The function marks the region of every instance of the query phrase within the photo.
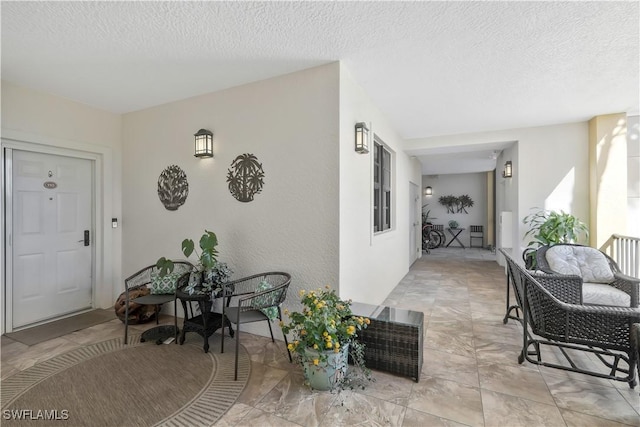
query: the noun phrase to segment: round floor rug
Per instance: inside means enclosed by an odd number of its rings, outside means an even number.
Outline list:
[[[224,354],[215,353],[213,344],[210,353],[204,353],[201,345],[186,343],[182,346],[174,344],[160,345],[139,342],[139,336],[134,336],[130,345],[124,346],[121,339],[114,339],[74,350],[31,367],[8,378],[1,383],[2,425],[35,425],[42,426],[52,424],[74,426],[149,426],[158,425],[187,426],[212,425],[232,406],[246,385],[250,369],[250,360],[244,347],[240,349],[238,381],[233,381],[235,354],[231,350]]]

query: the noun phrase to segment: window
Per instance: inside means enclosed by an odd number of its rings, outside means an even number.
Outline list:
[[[380,142],[376,141],[374,143],[374,203],[373,209],[374,219],[374,232],[380,232],[391,228],[391,220],[392,210],[391,206],[392,196],[392,185],[391,181],[392,171],[392,159],[391,152],[384,147]]]

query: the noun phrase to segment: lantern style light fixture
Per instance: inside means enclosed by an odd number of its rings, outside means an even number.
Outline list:
[[[201,129],[196,133],[194,134],[195,138],[195,152],[194,156],[199,158],[206,157],[213,157],[213,143],[212,141],[213,133],[205,129]]]
[[[425,189],[425,196],[429,196],[433,195],[433,191],[431,186],[427,186]]]
[[[504,166],[504,168],[502,176],[505,178],[511,178],[513,173],[512,164],[512,162],[511,161],[507,161]]]
[[[369,152],[368,145],[368,140],[369,130],[364,122],[360,122],[355,124],[355,151],[361,154],[366,154]]]

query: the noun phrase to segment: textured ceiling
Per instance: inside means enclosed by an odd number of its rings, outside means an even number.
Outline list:
[[[640,63],[639,3],[635,2],[13,2],[1,1],[2,79],[118,113],[133,111],[338,60],[342,61],[403,137],[410,138],[552,124],[586,120],[595,115],[617,112],[638,113]]]

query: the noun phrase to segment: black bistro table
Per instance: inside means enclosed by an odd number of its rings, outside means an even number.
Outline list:
[[[463,243],[458,239],[458,236],[466,229],[464,228],[447,228],[447,231],[451,234],[452,238],[446,246],[447,247],[448,247],[455,241],[464,249],[465,247]]]
[[[207,292],[197,291],[190,295],[185,289],[178,288],[176,292],[176,300],[174,309],[177,308],[177,300],[180,300],[184,314],[184,319],[183,326],[178,341],[180,345],[184,344],[186,332],[195,332],[202,336],[204,341],[203,345],[204,353],[208,352],[209,346],[208,339],[214,332],[222,327],[222,314],[211,311],[215,297],[213,293],[209,291]],[[231,329],[230,322],[226,321],[229,327],[230,336],[233,337],[234,333]]]

